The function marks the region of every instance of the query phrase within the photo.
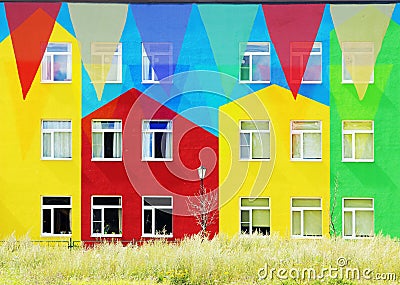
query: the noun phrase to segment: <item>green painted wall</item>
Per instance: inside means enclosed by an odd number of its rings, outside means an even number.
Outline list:
[[[331,204],[332,218],[338,235],[342,235],[342,197],[369,197],[374,198],[374,212],[375,234],[382,233],[383,235],[400,236],[400,224],[394,221],[400,221],[400,174],[398,170],[400,162],[400,133],[397,126],[400,121],[400,27],[396,22],[391,21],[383,41],[382,47],[377,59],[374,71],[374,83],[369,85],[364,99],[360,101],[353,84],[341,84],[341,50],[335,30],[331,32],[330,53],[330,79],[331,93],[330,100],[331,114],[330,118],[331,168]],[[341,162],[342,150],[342,121],[350,119],[361,120],[374,120],[374,162]]]

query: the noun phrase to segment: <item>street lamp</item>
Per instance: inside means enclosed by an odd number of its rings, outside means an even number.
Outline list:
[[[201,188],[200,188],[203,193],[204,186],[203,183],[203,181],[205,177],[206,172],[206,168],[202,165],[200,165],[200,167],[196,170],[198,170],[198,174],[201,184]]]

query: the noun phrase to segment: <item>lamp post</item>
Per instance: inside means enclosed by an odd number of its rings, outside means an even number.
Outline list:
[[[206,172],[206,168],[202,165],[200,165],[200,167],[196,170],[198,170],[198,174],[200,181],[200,186],[201,194],[205,194],[203,193],[204,191],[204,183],[203,181],[205,177]]]

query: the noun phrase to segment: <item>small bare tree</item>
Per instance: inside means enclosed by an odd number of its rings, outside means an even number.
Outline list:
[[[207,228],[212,225],[216,222],[218,213],[217,214],[218,204],[218,191],[213,191],[207,192],[203,185],[201,185],[199,191],[193,196],[187,196],[187,205],[189,213],[195,217],[197,223],[201,228],[201,234],[204,235],[207,233]]]
[[[337,197],[339,189],[339,174],[338,172],[335,176],[334,181],[334,186],[333,193],[331,193],[332,199],[330,214],[330,229],[331,233],[333,236],[337,236],[338,233],[337,232],[335,225],[337,221],[337,216],[335,215],[335,211],[337,204]]]

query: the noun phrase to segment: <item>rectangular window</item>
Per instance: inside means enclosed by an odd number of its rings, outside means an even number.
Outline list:
[[[92,120],[92,160],[112,160],[122,161],[122,120]]]
[[[353,120],[355,121],[342,121],[342,162],[374,162],[374,125],[373,121]]]
[[[71,82],[72,78],[72,52],[71,43],[48,43],[42,61],[41,82]]]
[[[41,232],[42,236],[67,235],[71,235],[71,212],[72,206],[71,201],[71,197],[51,196],[41,196],[42,223]]]
[[[172,237],[172,197],[162,197],[148,196],[143,198],[143,215],[142,232],[144,237]]]
[[[92,227],[91,232],[94,237],[122,237],[122,197],[118,196],[92,196],[92,216],[91,214]]]
[[[122,43],[92,43],[91,50],[92,77],[93,82],[96,83],[104,82],[107,83],[122,83]]]
[[[291,232],[293,237],[318,237],[322,236],[322,213],[321,198],[292,198],[291,212],[292,224],[292,228]]]
[[[72,130],[71,121],[64,121],[42,120],[42,159],[59,160],[72,158]]]
[[[242,83],[270,83],[271,78],[270,49],[270,42],[250,42],[248,43],[240,43],[240,61],[241,59],[240,68],[239,81]]]
[[[343,198],[343,238],[351,238],[374,237],[374,203],[373,199],[369,198]]]
[[[256,233],[260,233],[264,235],[270,235],[270,211],[269,198],[241,198],[240,213],[240,223],[241,233],[247,234]]]
[[[240,159],[245,160],[266,160],[270,159],[270,126],[269,121],[240,121]]]
[[[322,125],[321,121],[291,121],[291,161],[317,160],[322,160]]]
[[[344,42],[342,45],[342,83],[373,83],[374,81],[374,42]]]
[[[142,122],[142,160],[172,160],[172,121],[156,120],[146,120]]]
[[[151,43],[142,43],[142,83],[159,83],[162,79],[165,82],[172,82],[168,79],[173,73],[173,63],[172,65],[173,60],[172,53],[173,55],[172,43],[158,43],[155,42]]]
[[[310,43],[300,42],[292,42],[290,46],[290,77],[292,83],[317,84],[322,82],[322,46],[321,42],[314,42],[310,53],[309,47]],[[304,75],[300,73],[304,70]]]

